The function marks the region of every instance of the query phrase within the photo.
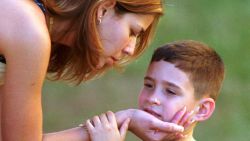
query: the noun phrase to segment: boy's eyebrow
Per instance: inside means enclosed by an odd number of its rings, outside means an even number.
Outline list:
[[[148,76],[146,76],[145,75],[144,80],[149,80],[154,81],[154,79]]]
[[[179,86],[173,83],[166,81],[164,81],[164,83],[172,87],[174,87],[180,90],[182,90]]]

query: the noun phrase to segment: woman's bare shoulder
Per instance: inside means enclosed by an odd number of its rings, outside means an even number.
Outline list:
[[[30,44],[32,44],[35,48],[35,46],[39,46],[41,44],[48,44],[50,41],[45,19],[45,17],[43,13],[35,3],[31,0],[1,0],[0,11],[0,20],[1,18],[0,27],[0,38],[1,36],[0,45],[0,53],[5,53],[6,51],[10,51],[17,48],[24,47],[30,47],[29,43]],[[22,46],[19,45],[24,45]]]

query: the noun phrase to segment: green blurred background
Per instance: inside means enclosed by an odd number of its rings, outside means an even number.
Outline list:
[[[46,81],[43,91],[44,128],[45,132],[51,132],[74,127],[94,115],[99,114],[108,110],[117,111],[122,109],[133,108],[137,108],[137,97],[143,82],[143,77],[153,49],[165,43],[177,40],[190,39],[201,41],[206,43],[215,49],[223,57],[226,67],[226,77],[222,91],[217,103],[216,111],[209,120],[199,124],[195,131],[195,138],[199,141],[250,141],[250,94],[250,62],[250,5],[250,0],[169,0],[165,2],[165,14],[162,18],[155,37],[149,49],[136,61],[129,65],[123,73],[119,73],[116,71],[111,71],[99,79],[82,84],[78,87],[70,86],[60,82],[52,82]],[[140,141],[137,137],[129,132],[126,141]]]

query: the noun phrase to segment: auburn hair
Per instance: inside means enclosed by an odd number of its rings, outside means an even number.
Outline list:
[[[167,44],[163,46],[156,49],[152,57],[151,62],[163,60],[175,64],[176,67],[185,72],[188,76],[194,87],[195,96],[198,100],[204,96],[208,96],[216,100],[221,88],[224,77],[224,64],[220,56],[213,49],[209,47],[205,44],[200,42],[189,40],[185,40],[183,41],[179,41]]]
[[[65,31],[64,35],[73,28],[76,32],[77,30],[76,37],[74,40],[74,47],[68,47],[64,45],[57,43],[52,43],[52,49],[50,61],[49,65],[48,70],[52,75],[51,79],[56,80],[61,79],[75,82],[79,84],[80,82],[88,80],[97,76],[103,73],[108,67],[104,67],[103,69],[96,69],[95,65],[96,66],[100,57],[103,52],[103,49],[100,40],[97,28],[97,12],[98,6],[105,0],[51,0],[46,2],[43,0],[43,2],[47,10],[48,14],[54,17],[62,19],[70,19],[73,21],[67,31]],[[128,13],[145,14],[154,15],[154,20],[147,30],[139,35],[137,40],[138,40],[134,54],[132,56],[124,58],[119,62],[117,66],[120,66],[138,57],[145,49],[148,45],[152,37],[160,17],[163,13],[163,4],[161,0],[116,0],[115,10],[117,14],[124,14]]]

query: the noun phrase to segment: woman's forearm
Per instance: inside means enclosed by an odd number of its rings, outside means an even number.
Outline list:
[[[77,127],[75,128],[69,129],[62,131],[57,132],[49,133],[43,135],[43,141],[90,141],[89,135],[86,129],[87,128],[81,127]]]
[[[90,141],[89,132],[88,134],[87,127],[86,129],[84,124],[82,127],[78,127],[70,129],[69,129],[62,131],[50,133],[47,133],[43,135],[43,141]],[[133,109],[128,109],[126,110],[120,111],[115,113],[115,114],[117,121],[118,126],[120,126],[126,119],[131,117],[133,113]]]

